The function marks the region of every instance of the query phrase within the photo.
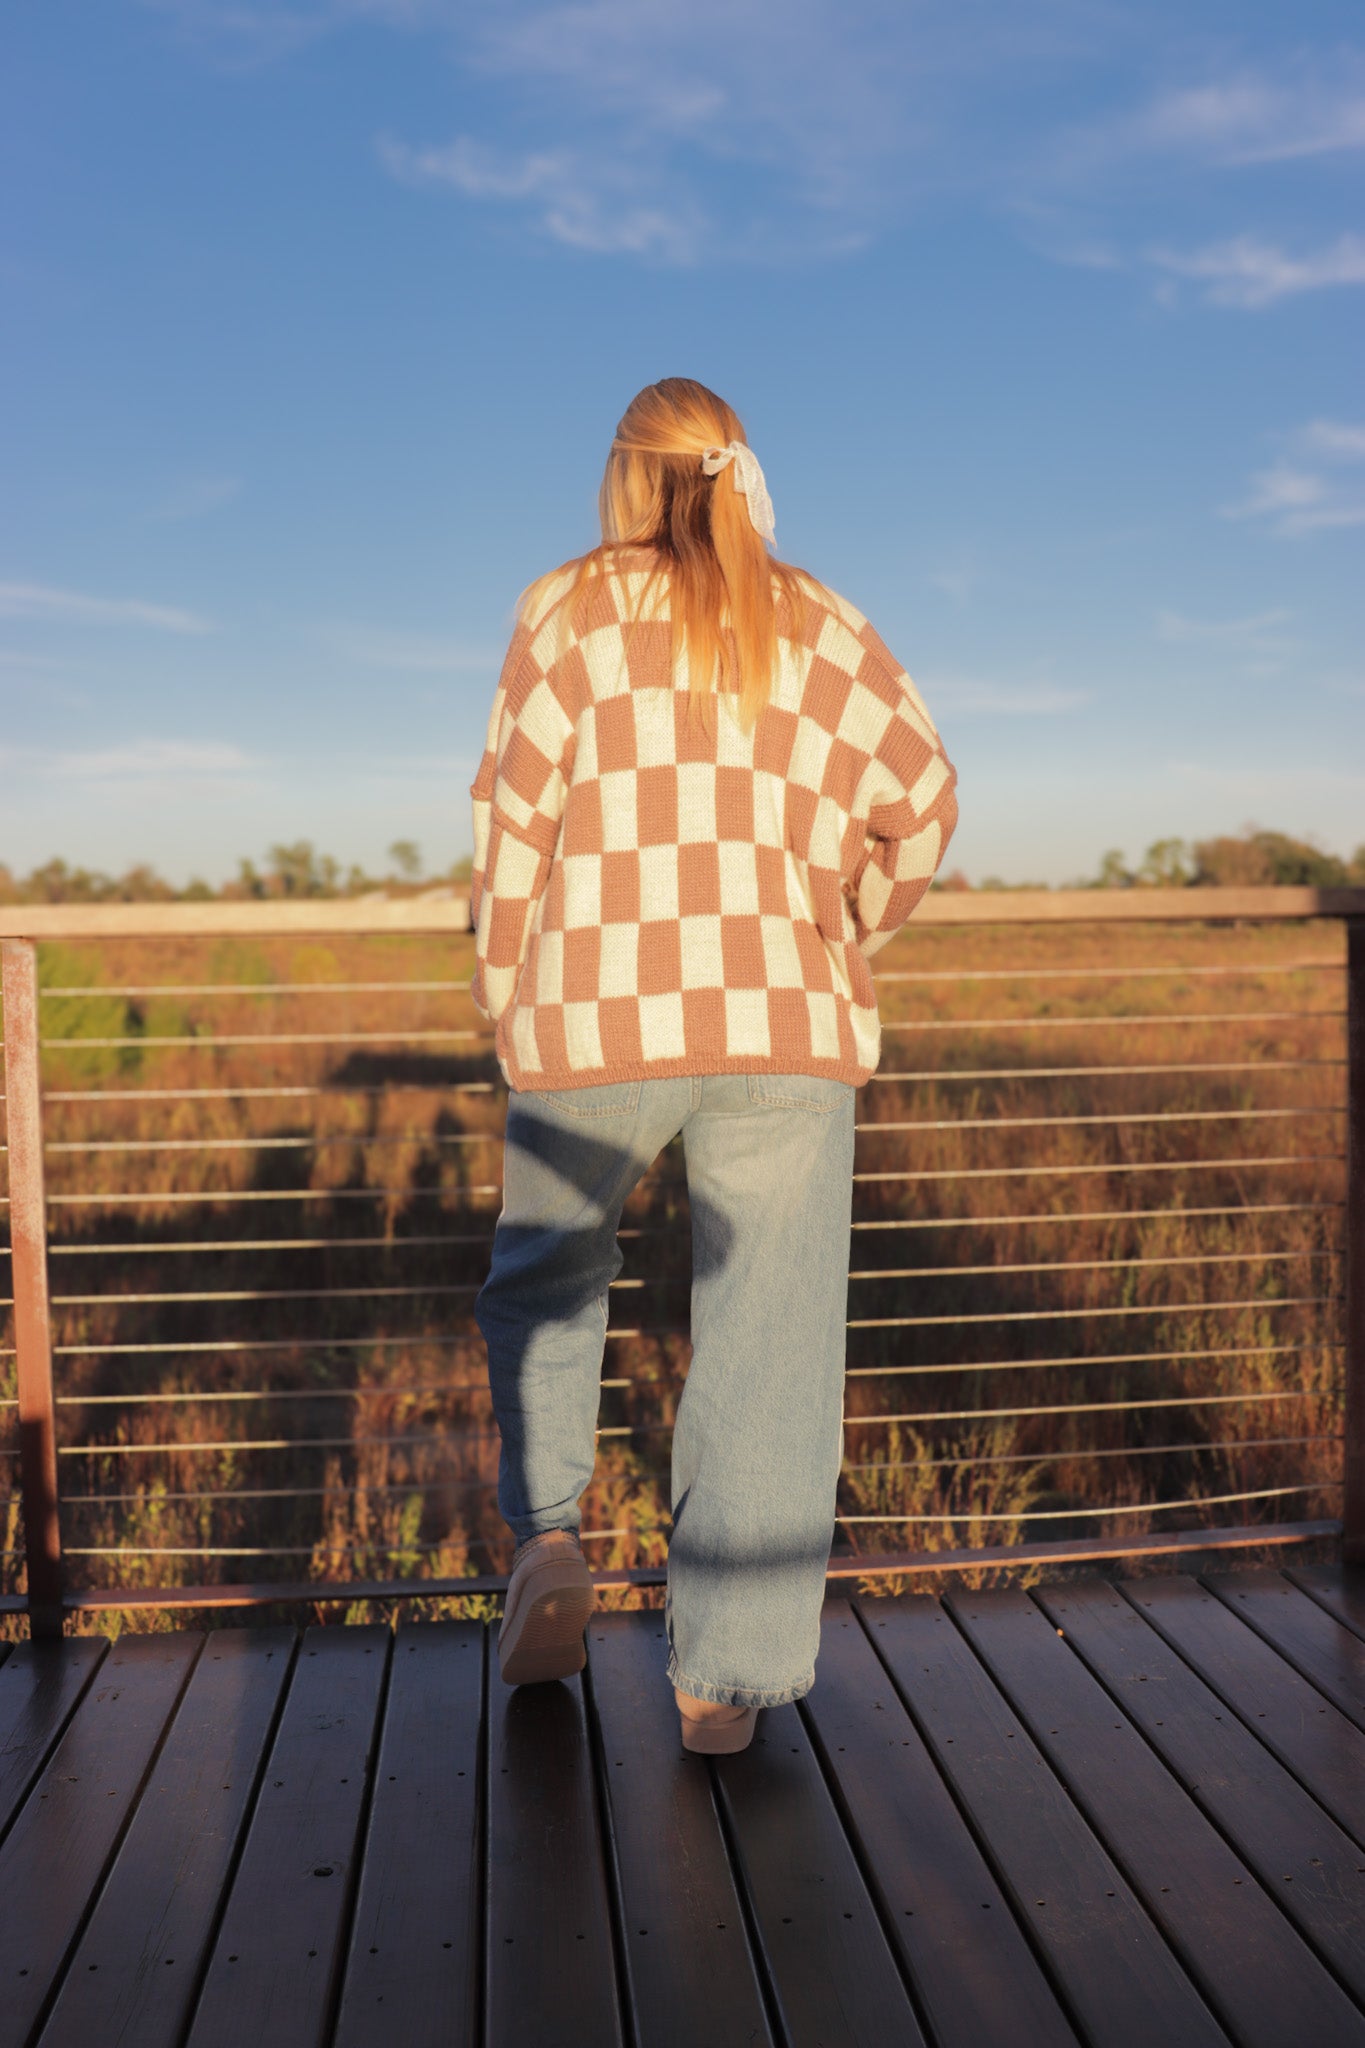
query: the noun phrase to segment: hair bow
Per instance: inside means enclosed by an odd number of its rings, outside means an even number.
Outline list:
[[[751,524],[766,541],[773,541],[775,528],[773,507],[762,469],[751,448],[744,442],[733,440],[727,445],[709,447],[702,453],[702,469],[709,476],[713,476],[733,461],[735,488],[745,495]]]

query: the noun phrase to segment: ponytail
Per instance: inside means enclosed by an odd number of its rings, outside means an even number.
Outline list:
[[[668,378],[641,391],[626,410],[614,439],[598,499],[604,543],[581,558],[565,610],[576,614],[618,546],[649,546],[658,557],[636,612],[638,618],[658,581],[667,581],[675,667],[686,662],[690,709],[709,728],[718,691],[734,696],[741,726],[749,732],[770,695],[778,664],[778,604],[785,598],[785,631],[799,637],[806,613],[800,571],[772,558],[750,515],[750,491],[733,487],[737,476],[727,465],[710,474],[702,462],[708,451],[747,444],[739,418],[718,395],[690,379]]]

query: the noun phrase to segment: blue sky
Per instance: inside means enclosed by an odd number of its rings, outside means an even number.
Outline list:
[[[100,6],[7,8],[0,31],[0,336],[6,485],[0,510],[0,860],[22,869],[54,854],[116,870],[144,858],[180,880],[299,837],[371,866],[405,836],[439,869],[470,846],[467,791],[516,594],[537,573],[595,540],[595,493],[613,424],[637,387],[666,373],[700,376],[734,403],[769,476],[780,553],[825,577],[867,613],[926,694],[961,776],[962,824],[948,860],[970,875],[1060,881],[1093,871],[1102,851],[1265,824],[1345,852],[1365,838],[1365,679],[1358,589],[1365,508],[1365,395],[1361,382],[1365,37],[1355,5],[1014,0],[498,0],[104,0]]]

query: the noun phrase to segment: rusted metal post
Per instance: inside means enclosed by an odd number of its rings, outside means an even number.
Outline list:
[[[1345,1229],[1345,1289],[1346,1293],[1343,1540],[1344,1559],[1351,1563],[1365,1563],[1365,919],[1347,918],[1347,1183]]]
[[[22,1497],[30,1630],[35,1639],[62,1634],[63,1561],[61,1548],[48,1277],[39,1054],[39,1002],[35,946],[22,940],[2,944],[6,1123]]]

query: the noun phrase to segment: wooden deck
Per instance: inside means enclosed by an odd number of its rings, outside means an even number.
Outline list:
[[[815,1690],[803,1704],[765,1712],[750,1752],[709,1762],[680,1752],[658,1613],[597,1617],[584,1679],[514,1691],[502,1687],[480,1624],[236,1629],[21,1646],[0,1663],[0,2048],[323,2048],[522,2048],[915,2048],[1149,2048],[1365,2046],[1365,1571],[1317,1568],[1058,1582],[1034,1591],[828,1603]]]

